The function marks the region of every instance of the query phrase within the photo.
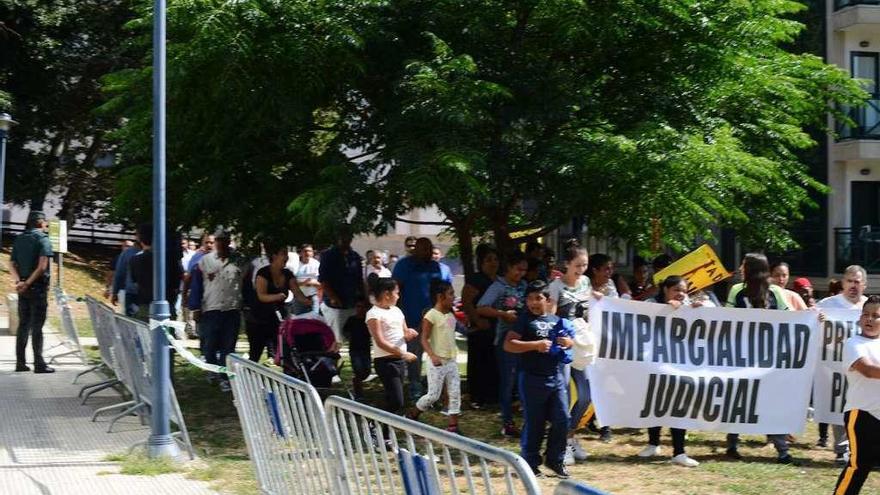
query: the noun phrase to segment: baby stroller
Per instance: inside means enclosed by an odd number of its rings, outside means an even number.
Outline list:
[[[304,381],[319,389],[327,389],[331,387],[333,377],[339,375],[341,364],[341,358],[333,331],[321,316],[314,313],[310,313],[284,320],[280,325],[278,335],[278,345],[275,360],[276,364],[282,366],[284,373]]]

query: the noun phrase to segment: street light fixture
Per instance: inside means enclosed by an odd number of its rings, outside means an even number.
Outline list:
[[[12,126],[17,124],[8,113],[0,113],[0,248],[2,248],[2,212],[4,201],[5,166],[6,156],[6,145],[8,133]]]
[[[165,87],[166,65],[166,0],[154,0],[153,31],[153,243],[153,298],[150,308],[150,319],[157,324],[151,323],[153,362],[154,392],[151,414],[151,434],[147,442],[147,451],[150,458],[167,457],[177,459],[180,455],[180,450],[171,435],[169,422],[170,362],[166,337],[164,333],[164,322],[170,318],[170,307],[166,297],[166,191],[165,130],[166,122]]]

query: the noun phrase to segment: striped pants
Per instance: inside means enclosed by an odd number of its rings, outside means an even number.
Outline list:
[[[850,458],[849,462],[840,475],[833,495],[855,495],[859,493],[871,470],[880,463],[880,420],[866,411],[855,409],[845,412],[844,419],[850,446]]]

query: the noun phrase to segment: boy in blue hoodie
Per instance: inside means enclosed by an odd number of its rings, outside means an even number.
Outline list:
[[[548,285],[542,281],[533,281],[526,290],[526,308],[513,328],[506,333],[503,350],[520,355],[517,377],[520,397],[524,406],[524,426],[521,438],[521,455],[528,463],[537,476],[541,476],[539,468],[541,461],[540,448],[548,420],[550,425],[544,464],[560,478],[568,478],[569,474],[563,463],[569,419],[567,386],[562,373],[564,363],[570,362],[574,331],[569,322],[548,312],[549,296]]]

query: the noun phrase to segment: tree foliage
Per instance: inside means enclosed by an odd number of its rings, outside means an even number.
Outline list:
[[[377,75],[360,86],[371,109],[369,129],[382,149],[364,167],[394,164],[381,187],[398,191],[403,201],[389,197],[398,212],[411,205],[436,204],[452,219],[474,215],[474,228],[488,228],[502,246],[516,230],[559,225],[584,214],[593,232],[613,234],[649,246],[652,221],[659,220],[665,244],[682,249],[718,225],[734,227],[747,242],[771,248],[789,244],[786,227],[810,205],[809,190],[823,188],[806,174],[795,153],[814,144],[804,128],[823,124],[829,103],[850,102],[864,97],[846,74],[811,55],[790,53],[781,45],[792,42],[803,26],[788,18],[803,6],[790,1],[553,1],[470,2],[463,8],[459,1],[387,1],[376,7],[377,27],[365,33],[369,73]]]
[[[810,55],[789,50],[803,26],[792,18],[804,6],[788,0],[552,0],[487,0],[483,1],[419,0],[228,1],[176,0],[169,14],[169,187],[178,223],[214,222],[235,226],[245,234],[296,236],[349,220],[360,230],[381,231],[399,215],[412,207],[438,205],[467,253],[470,238],[489,232],[502,247],[510,246],[517,231],[528,230],[533,237],[583,215],[593,231],[631,239],[641,248],[650,246],[652,225],[660,225],[664,243],[680,250],[718,226],[733,227],[747,243],[773,248],[791,244],[785,229],[811,205],[810,192],[823,190],[799,161],[797,153],[815,144],[805,129],[824,126],[826,113],[837,105],[855,103],[866,96],[844,72]],[[142,187],[149,172],[149,68],[114,74],[106,80],[115,97],[103,109],[127,119],[119,133],[128,165],[121,173],[117,213],[144,211],[148,199]],[[133,26],[146,37],[149,16]]]
[[[113,148],[105,139],[106,133],[116,126],[116,121],[104,119],[93,110],[105,100],[98,80],[106,74],[118,70],[131,62],[127,57],[123,25],[134,16],[130,0],[1,0],[0,8],[0,107],[10,112],[19,123],[10,134],[6,200],[40,209],[48,193],[53,191],[61,195],[61,216],[72,222],[107,201],[113,186],[110,171],[96,166],[102,158],[107,160]]]
[[[286,212],[289,202],[314,184],[333,180],[333,165],[346,161],[341,149],[330,145],[340,116],[334,111],[344,90],[361,71],[356,54],[361,41],[340,14],[328,11],[322,2],[300,1],[280,2],[259,0],[219,2],[199,0],[171,1],[168,14],[168,99],[167,144],[169,215],[177,225],[224,225],[235,229],[249,239],[270,237],[291,242],[309,240],[315,232]],[[113,213],[121,218],[137,219],[149,216],[151,196],[145,188],[151,173],[151,58],[143,59],[143,67],[109,75],[104,82],[112,98],[100,111],[124,119],[124,124],[113,136],[120,141],[127,165],[120,172]],[[129,27],[148,45],[151,18],[148,13]]]

